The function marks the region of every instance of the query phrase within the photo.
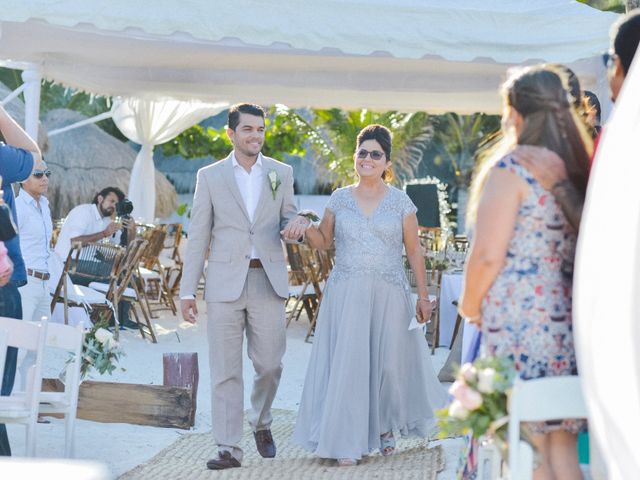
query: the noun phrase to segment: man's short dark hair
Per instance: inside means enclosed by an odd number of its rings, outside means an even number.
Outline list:
[[[619,57],[622,67],[626,76],[629,70],[640,41],[640,9],[637,9],[620,18],[613,26],[611,32],[614,53]]]
[[[234,131],[237,127],[240,121],[240,114],[242,113],[260,117],[264,119],[265,117],[265,111],[259,105],[246,103],[232,105],[229,110],[228,117],[228,128]]]
[[[96,194],[92,202],[92,203],[97,205],[99,202],[97,198],[101,196],[104,200],[108,194],[113,193],[118,197],[119,202],[125,199],[125,194],[119,188],[115,187],[106,187]]]

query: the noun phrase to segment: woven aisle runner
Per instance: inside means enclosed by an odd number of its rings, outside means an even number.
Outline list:
[[[395,479],[435,480],[438,472],[444,468],[444,456],[441,446],[427,448],[427,441],[422,439],[399,439],[395,455],[383,457],[377,452],[365,458],[355,467],[337,467],[334,460],[317,458],[300,448],[289,443],[296,417],[296,412],[281,410],[273,410],[274,417],[272,432],[278,448],[276,459],[264,459],[257,453],[253,437],[249,428],[245,428],[242,445],[244,456],[241,467],[222,471],[211,471],[206,468],[206,461],[215,456],[216,451],[211,433],[197,433],[185,435],[147,462],[122,475],[119,479],[126,480],[140,479],[159,480],[238,479],[256,480],[276,479]]]

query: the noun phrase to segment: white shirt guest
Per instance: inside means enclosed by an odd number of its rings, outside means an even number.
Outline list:
[[[121,226],[113,221],[111,217],[115,212],[116,204],[125,198],[123,191],[115,187],[107,187],[98,193],[91,204],[78,205],[69,212],[59,234],[55,249],[61,259],[65,260],[71,247],[72,242],[77,241],[85,243],[104,241],[119,244],[121,231]],[[128,240],[135,238],[135,224],[134,220],[124,221],[129,231]]]
[[[30,177],[22,183],[22,188],[16,200],[16,205],[20,246],[27,271],[27,284],[19,288],[21,296],[23,319],[31,321],[39,321],[43,316],[50,317],[50,308],[51,300],[48,283],[50,275],[49,260],[51,255],[50,244],[52,233],[52,223],[49,203],[45,195],[48,189],[50,172],[43,161],[38,161]]]

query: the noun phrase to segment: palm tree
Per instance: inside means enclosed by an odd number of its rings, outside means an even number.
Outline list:
[[[438,117],[433,138],[437,153],[434,163],[450,165],[452,170],[455,181],[452,193],[457,193],[457,220],[458,232],[462,232],[464,227],[464,215],[466,208],[468,190],[475,165],[477,151],[481,146],[500,126],[500,117],[496,115],[477,114],[469,115],[460,115],[453,113],[448,113]]]
[[[361,129],[370,124],[377,123],[385,126],[393,132],[392,158],[396,185],[412,178],[418,165],[422,159],[423,149],[433,136],[433,128],[428,114],[424,112],[411,113],[391,112],[379,113],[364,109],[357,111],[344,111],[339,109],[311,110],[305,114],[280,105],[278,114],[287,116],[288,121],[295,125],[298,132],[307,140],[308,144],[323,161],[333,176],[333,186],[342,186],[353,182],[356,177],[353,165],[353,155],[357,135]]]

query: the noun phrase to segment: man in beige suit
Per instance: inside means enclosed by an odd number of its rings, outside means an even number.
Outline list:
[[[218,456],[207,463],[208,468],[215,470],[241,466],[242,452],[239,446],[243,429],[243,409],[242,347],[245,328],[248,344],[248,353],[256,372],[251,398],[252,406],[249,417],[259,453],[264,457],[275,457],[276,449],[270,430],[272,405],[282,372],[282,358],[285,351],[285,319],[284,302],[288,295],[288,278],[280,232],[290,220],[287,235],[292,229],[301,236],[310,222],[296,214],[293,191],[293,176],[291,167],[261,154],[265,130],[264,111],[257,105],[241,104],[230,108],[227,132],[234,146],[233,152],[225,159],[202,169],[198,172],[180,293],[182,315],[185,320],[194,323],[198,314],[195,297],[198,282],[203,272],[204,262],[208,261],[204,296],[207,303],[208,333],[212,390],[212,430],[218,449]]]

